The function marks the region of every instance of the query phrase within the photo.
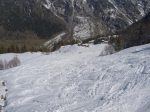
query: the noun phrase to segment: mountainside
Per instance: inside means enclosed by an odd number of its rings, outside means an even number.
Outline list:
[[[133,23],[143,17],[150,9],[150,1],[148,0],[135,0],[137,1],[129,0],[80,0],[54,0],[56,1],[50,0],[46,0],[46,2],[44,5],[47,9],[52,10],[57,15],[62,17],[67,21],[68,25],[72,27],[74,37],[79,38],[81,39],[94,37],[98,35],[105,35],[109,33],[115,32],[116,30],[120,30],[125,28],[129,25]]]
[[[65,25],[62,20],[61,20],[55,16],[52,12],[48,10],[43,6],[36,0],[1,0],[0,3],[0,26],[7,30],[12,31],[21,31],[19,32],[31,31],[37,34],[38,36],[43,37],[48,37],[56,33],[60,32],[65,29]]]
[[[40,36],[43,37],[50,37],[53,35],[63,31],[68,32],[70,37],[73,37],[81,40],[93,37],[100,35],[105,35],[110,33],[114,33],[117,30],[123,29],[143,17],[150,9],[150,1],[148,0],[112,0],[6,0],[1,0],[0,3],[0,25],[9,30],[14,31],[22,31],[29,30],[34,32]]]
[[[134,46],[141,45],[145,44],[150,43],[150,13],[148,14],[147,14],[144,18],[137,22],[132,25],[125,30],[121,32],[120,32],[119,36],[119,40],[120,41],[116,42],[116,44],[120,44],[120,47],[121,49],[130,47]]]

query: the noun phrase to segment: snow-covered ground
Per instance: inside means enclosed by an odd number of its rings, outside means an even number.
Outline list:
[[[0,112],[3,112],[3,110],[6,105],[6,100],[7,90],[6,85],[4,81],[0,81]]]
[[[41,53],[31,53],[17,54],[20,59],[22,63],[22,65],[18,67],[6,70],[0,71],[0,80],[6,81],[8,89],[7,105],[5,109],[8,112],[150,112],[150,44],[142,46],[130,48],[114,54],[106,56],[100,56],[101,53],[106,45],[102,44],[100,45],[90,45],[90,47],[83,47],[75,45],[63,47],[59,50],[48,55],[45,55]],[[0,56],[0,58],[9,58],[16,54],[5,54]]]

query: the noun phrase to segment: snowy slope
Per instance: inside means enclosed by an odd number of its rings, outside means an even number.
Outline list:
[[[90,47],[80,47],[76,45],[63,47],[59,50],[48,55],[44,55],[40,53],[30,53],[18,54],[18,57],[22,60],[22,65],[18,67],[14,68],[8,70],[0,71],[0,79],[6,81],[8,89],[8,94],[6,111],[9,112],[150,112],[150,57],[150,44],[142,46],[130,48],[115,54],[106,56],[100,56],[101,52],[102,52],[106,45],[102,44],[100,45],[90,45]],[[15,55],[16,54],[5,54],[0,57],[5,58]]]

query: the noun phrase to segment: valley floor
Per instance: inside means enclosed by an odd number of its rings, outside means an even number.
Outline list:
[[[0,55],[0,59],[3,58],[9,59],[17,54],[22,63],[21,66],[14,68],[6,70],[0,71],[0,80],[4,80],[6,82],[8,90],[7,105],[5,109],[8,112],[150,112],[150,44],[142,46],[130,48],[114,54],[106,56],[100,56],[101,53],[106,45],[103,44],[99,45],[90,45],[90,47],[80,47],[76,45],[63,47],[59,50],[48,55],[45,55],[41,53],[8,54]]]

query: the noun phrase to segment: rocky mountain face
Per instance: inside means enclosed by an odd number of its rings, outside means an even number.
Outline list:
[[[82,40],[100,35],[105,35],[111,33],[113,33],[119,30],[121,30],[125,28],[129,25],[142,18],[145,14],[149,12],[150,8],[150,1],[148,0],[1,0],[0,3],[0,25],[4,26],[6,29],[11,30],[17,30],[22,31],[27,30],[31,30],[41,36],[48,37],[52,36],[53,34],[65,31],[69,32],[74,38],[77,38]]]
[[[59,17],[65,20],[70,31],[73,35],[73,37],[80,39],[84,39],[98,36],[99,35],[104,35],[112,33],[114,33],[119,30],[125,29],[128,26],[142,18],[144,15],[150,11],[150,1],[148,0],[43,0],[43,5],[52,12]]]
[[[114,40],[117,42],[115,42],[118,47],[122,49],[134,46],[141,45],[145,44],[150,43],[150,13],[148,14],[147,14],[144,18],[128,27],[127,29],[119,33],[119,35],[117,39]]]

